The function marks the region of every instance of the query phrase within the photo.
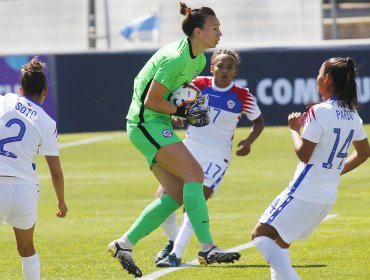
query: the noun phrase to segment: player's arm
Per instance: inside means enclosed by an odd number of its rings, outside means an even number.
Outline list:
[[[265,123],[263,118],[261,114],[259,117],[252,121],[252,127],[250,132],[246,139],[239,142],[238,147],[236,153],[236,155],[241,156],[245,156],[249,154],[250,152],[252,143],[257,139],[262,132],[265,126]]]
[[[62,218],[66,216],[68,209],[65,202],[64,193],[64,177],[59,158],[59,156],[45,156],[50,172],[54,189],[55,190],[58,202],[58,206],[59,210],[56,214],[57,216]]]
[[[177,107],[168,101],[163,98],[163,96],[168,90],[165,86],[158,82],[154,80],[152,80],[152,81],[145,99],[144,101],[144,105],[148,108],[158,112],[167,114],[171,115],[176,113]]]
[[[301,137],[300,132],[300,131],[303,126],[304,122],[305,114],[295,112],[290,114],[289,113],[288,119],[291,135],[293,142],[294,149],[300,161],[307,163],[311,157],[313,152],[316,145],[317,144]]]
[[[367,138],[364,139],[359,141],[354,141],[353,144],[354,148],[355,146],[355,151],[348,157],[346,161],[342,171],[341,174],[342,175],[356,168],[364,162],[370,157],[370,148],[369,143]]]

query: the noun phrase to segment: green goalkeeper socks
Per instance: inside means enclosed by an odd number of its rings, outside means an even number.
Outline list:
[[[161,197],[157,199],[150,204],[144,209],[139,217],[126,233],[128,240],[134,245],[141,239],[152,232],[164,222],[170,214],[177,210],[181,206],[172,198],[166,194]]]
[[[193,227],[196,235],[199,242],[204,243],[213,243],[210,231],[209,222],[208,210],[204,196],[203,191],[203,187],[202,183],[190,182],[184,184],[183,198],[184,202],[185,209]]]

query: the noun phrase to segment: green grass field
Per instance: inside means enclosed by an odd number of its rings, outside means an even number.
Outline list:
[[[147,204],[153,200],[157,182],[147,167],[144,159],[130,143],[124,132],[61,134],[60,141],[63,145],[84,139],[113,135],[113,139],[86,144],[61,148],[61,158],[65,177],[66,197],[69,213],[65,219],[59,219],[55,216],[56,200],[45,161],[42,157],[37,158],[40,178],[39,216],[35,234],[35,245],[41,260],[42,279],[133,279],[121,267],[118,262],[105,252],[107,243],[123,234]],[[244,157],[233,157],[228,173],[216,194],[209,202],[212,232],[215,242],[225,249],[250,242],[250,234],[260,215],[272,200],[290,182],[297,163],[287,127],[266,127],[265,131],[253,146],[251,155]],[[325,222],[304,242],[295,242],[291,247],[292,262],[302,279],[370,279],[370,160],[356,170],[342,177],[339,196],[332,212],[336,217]],[[164,275],[161,279],[269,279],[269,269],[262,257],[253,247],[241,251],[241,261],[229,265],[219,264],[203,267],[197,266],[183,269]],[[4,223],[0,228],[0,279],[22,280],[21,261],[16,250],[15,239],[11,227]],[[135,260],[145,276],[157,271],[153,261],[156,254],[164,245],[166,240],[162,229],[158,229],[140,241],[134,249]],[[183,263],[195,259],[199,248],[194,236],[183,256]],[[247,135],[249,128],[236,130],[235,143]],[[370,135],[370,125],[366,125],[367,134]],[[183,136],[185,131],[178,131]]]

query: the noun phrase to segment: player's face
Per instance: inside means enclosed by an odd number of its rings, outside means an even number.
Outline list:
[[[229,55],[227,54],[219,54],[215,59],[212,65],[211,66],[211,71],[214,77],[214,81],[216,86],[222,88],[224,88],[230,85],[230,84],[236,76],[237,74],[237,68],[235,60]]]
[[[205,21],[203,28],[200,30],[201,34],[200,38],[206,49],[207,48],[215,48],[219,41],[222,34],[220,30],[220,25],[219,21],[216,16],[208,16]]]
[[[327,96],[327,83],[326,78],[327,80],[327,75],[324,74],[324,64],[323,64],[320,69],[317,78],[317,89],[319,93],[323,98],[325,101],[328,97]]]

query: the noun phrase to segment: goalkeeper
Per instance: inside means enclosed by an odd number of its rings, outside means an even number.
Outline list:
[[[237,74],[240,61],[239,55],[236,51],[220,49],[214,52],[211,58],[211,65],[210,70],[214,77],[198,77],[192,81],[203,93],[209,95],[210,119],[210,123],[204,127],[188,126],[186,137],[184,141],[185,145],[195,157],[202,167],[204,172],[204,194],[206,199],[210,198],[220,184],[230,164],[232,149],[233,133],[243,113],[252,122],[252,128],[245,139],[239,142],[236,152],[236,156],[245,156],[249,154],[252,144],[259,136],[264,128],[264,121],[261,112],[253,95],[246,89],[235,85],[234,80]],[[183,216],[181,227],[178,229],[176,221],[176,213],[171,214],[162,225],[168,238],[168,243],[158,254],[155,261],[158,267],[175,267],[180,265],[181,261],[181,257],[194,231],[185,206],[186,211]],[[164,194],[166,186],[160,186],[157,192],[158,197]]]
[[[206,63],[206,59],[203,51],[216,46],[222,34],[219,28],[220,24],[213,10],[207,7],[192,10],[180,2],[180,13],[184,15],[182,23],[182,28],[187,37],[179,41],[165,46],[157,51],[144,66],[135,79],[133,96],[127,117],[127,133],[130,140],[134,145],[145,157],[151,170],[161,185],[166,186],[166,194],[154,201],[146,207],[132,226],[118,239],[111,242],[108,246],[108,250],[114,257],[118,259],[124,269],[138,277],[142,275],[141,271],[136,265],[132,256],[132,249],[135,244],[162,224],[166,219],[170,215],[184,203],[190,220],[200,244],[199,258],[207,262],[232,262],[239,259],[239,253],[227,253],[214,245],[210,231],[207,205],[203,193],[203,183],[204,175],[201,167],[173,130],[171,122],[171,115],[177,116],[187,119],[195,125],[206,125],[209,121],[208,108],[196,102],[189,111],[183,107],[177,107],[168,101],[169,94],[181,85],[188,83],[202,71]]]

